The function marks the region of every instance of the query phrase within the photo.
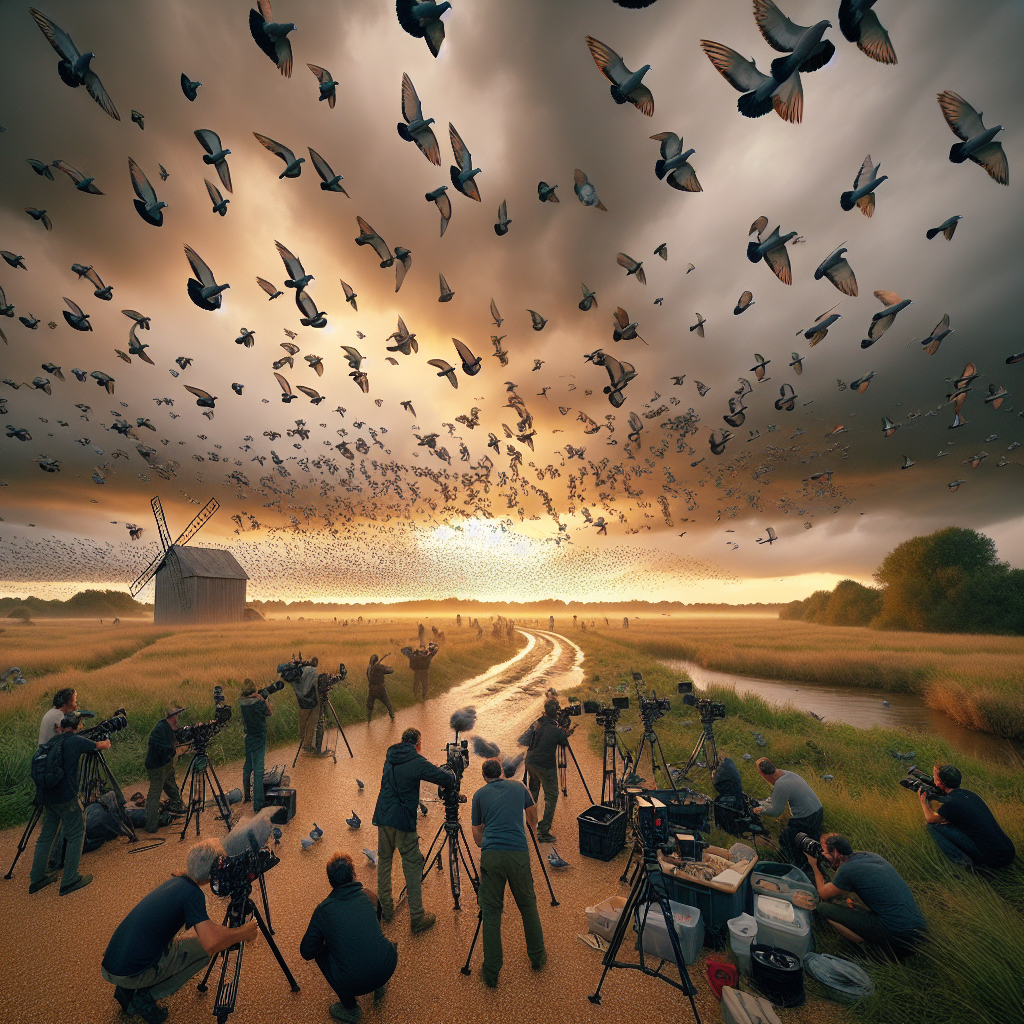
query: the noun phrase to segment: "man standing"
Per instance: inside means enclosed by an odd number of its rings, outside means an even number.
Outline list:
[[[394,673],[394,668],[383,664],[377,654],[372,654],[370,658],[366,674],[368,682],[368,692],[366,704],[368,725],[372,719],[373,709],[378,700],[385,706],[393,723],[395,716],[395,712],[386,688],[386,675]]]
[[[110,748],[110,739],[97,742],[75,734],[82,720],[75,711],[61,719],[59,733],[44,746],[48,759],[59,758],[63,769],[63,776],[56,786],[46,789],[37,785],[35,803],[45,809],[45,818],[35,847],[30,877],[29,893],[34,894],[58,879],[57,871],[47,873],[47,866],[52,846],[60,825],[66,844],[64,867],[60,895],[67,895],[90,884],[93,875],[80,875],[78,869],[84,839],[85,815],[78,793],[78,765],[81,754]]]
[[[175,777],[175,762],[178,751],[175,733],[179,714],[186,709],[172,703],[167,706],[165,717],[155,725],[149,736],[147,754],[144,762],[149,780],[149,787],[146,803],[146,833],[156,833],[160,807],[161,792],[166,793],[169,800],[168,809],[173,813],[179,813],[185,810]]]
[[[998,868],[1007,867],[1015,859],[1015,849],[1011,840],[1000,827],[983,799],[973,792],[960,788],[962,776],[958,768],[952,765],[933,765],[933,780],[936,788],[946,795],[937,812],[931,808],[924,793],[918,793],[929,833],[945,856],[959,865]]]
[[[302,749],[310,753],[321,751],[323,738],[323,727],[319,716],[318,669],[318,658],[314,657],[309,664],[300,669],[293,663],[286,663],[278,666],[278,672],[292,687],[295,693],[298,707],[298,724]]]
[[[243,767],[243,798],[247,803],[252,795],[254,812],[259,812],[264,805],[264,778],[267,735],[267,719],[274,711],[271,702],[258,691],[252,679],[245,679],[239,702],[245,737],[245,759]]]
[[[349,854],[334,852],[327,864],[327,877],[333,891],[316,907],[300,946],[300,954],[304,960],[314,960],[340,1001],[328,1007],[332,1019],[347,1022],[358,1022],[362,1016],[355,997],[373,991],[375,1007],[383,1000],[387,984],[397,967],[397,945],[384,938],[379,922],[381,909],[375,894],[354,879],[354,867]]]
[[[503,963],[501,929],[505,887],[507,883],[522,917],[528,956],[533,970],[540,970],[547,962],[541,923],[538,912],[523,821],[523,811],[531,828],[536,828],[537,820],[536,804],[528,791],[519,781],[502,778],[502,766],[497,758],[485,760],[482,769],[485,785],[474,793],[472,803],[472,830],[475,843],[480,849],[480,882],[478,898],[482,919],[484,958],[481,975],[488,987],[495,988]]]
[[[452,783],[452,774],[432,764],[421,755],[421,735],[418,729],[408,728],[402,735],[402,741],[388,748],[372,822],[378,829],[378,893],[384,921],[389,924],[394,914],[391,877],[393,857],[396,850],[400,854],[409,902],[412,931],[417,935],[432,927],[436,919],[434,913],[424,913],[421,892],[422,871],[424,860],[418,844],[416,820],[421,780],[448,788]]]
[[[421,647],[415,651],[410,647],[401,648],[401,653],[408,658],[410,668],[413,672],[413,696],[419,694],[423,702],[427,699],[431,663],[439,648],[437,644],[432,642],[424,649],[421,642]]]
[[[908,955],[914,951],[927,927],[909,887],[893,866],[876,853],[854,851],[843,835],[831,833],[821,838],[825,857],[835,873],[831,883],[825,882],[816,858],[810,854],[806,854],[821,901],[843,898],[841,903],[821,902],[816,910],[840,934],[855,944],[869,943],[897,956]],[[851,893],[855,894],[867,909],[851,907],[844,901]]]
[[[544,703],[544,715],[531,726],[533,735],[525,759],[529,790],[535,804],[543,786],[545,806],[537,835],[538,842],[550,843],[556,841],[556,836],[550,831],[558,799],[557,747],[568,747],[568,738],[575,730],[575,724],[567,731],[559,727],[556,721],[560,706],[557,698],[551,698]]]
[[[238,942],[253,942],[257,935],[258,924],[254,919],[234,929],[209,921],[202,886],[209,885],[211,866],[226,853],[219,840],[208,838],[196,842],[188,851],[185,873],[174,875],[142,899],[119,924],[106,948],[101,964],[101,973],[105,981],[115,985],[114,997],[126,1014],[140,1016],[148,1024],[162,1024],[169,1012],[155,1002],[178,990],[188,979],[208,965],[212,956]],[[182,928],[195,928],[195,938],[178,939],[177,934]]]
[[[773,786],[773,794],[769,801],[753,809],[755,813],[780,816],[788,804],[791,816],[779,835],[779,845],[793,863],[801,863],[803,858],[796,859],[799,851],[795,841],[795,834],[802,831],[816,840],[820,839],[822,829],[823,809],[821,802],[804,779],[793,772],[780,770],[767,758],[761,758],[755,763],[763,779]]]
[[[62,688],[55,693],[51,707],[44,715],[41,721],[39,736],[39,745],[44,746],[57,735],[61,720],[67,715],[78,710],[77,691],[72,688]]]

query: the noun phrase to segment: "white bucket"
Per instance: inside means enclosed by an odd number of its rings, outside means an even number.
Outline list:
[[[754,917],[745,913],[727,921],[730,934],[730,946],[733,953],[738,958],[740,973],[749,974],[750,964],[750,948],[757,936],[758,926]]]

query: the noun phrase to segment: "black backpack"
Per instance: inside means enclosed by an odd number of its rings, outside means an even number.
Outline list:
[[[64,764],[63,749],[64,735],[58,735],[44,745],[40,746],[32,757],[30,770],[31,778],[41,792],[53,791],[64,781],[66,773]]]

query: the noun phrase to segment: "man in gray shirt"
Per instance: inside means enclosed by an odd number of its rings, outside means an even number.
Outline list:
[[[43,746],[56,736],[59,730],[61,720],[68,714],[77,711],[77,691],[69,687],[58,690],[55,694],[53,700],[53,705],[44,715],[41,721],[39,736],[39,745]]]
[[[795,863],[803,865],[795,839],[796,834],[802,832],[816,840],[820,839],[822,829],[823,809],[821,802],[804,779],[795,773],[778,769],[768,758],[761,758],[755,763],[763,779],[774,787],[769,801],[754,808],[754,813],[780,816],[788,805],[791,815],[779,836],[780,849]]]

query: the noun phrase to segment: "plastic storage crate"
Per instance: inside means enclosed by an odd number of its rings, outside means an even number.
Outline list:
[[[813,937],[811,927],[811,912],[792,906],[788,901],[762,895],[755,897],[754,917],[757,924],[757,942],[762,945],[772,946],[790,952],[800,959],[813,949]]]
[[[751,876],[752,899],[762,895],[778,898],[794,904],[793,896],[798,892],[806,893],[817,901],[818,897],[816,887],[797,866],[768,862],[761,862]],[[779,888],[773,888],[772,883],[776,883]],[[768,881],[768,885],[762,884]]]
[[[658,799],[665,805],[668,819],[671,824],[706,833],[710,832],[710,815],[712,804],[711,799],[705,795],[679,786],[675,792],[671,789],[647,791],[645,796]]]
[[[591,907],[587,907],[585,911],[588,923],[588,931],[610,942],[617,926],[627,899],[621,896],[613,896]]]
[[[648,908],[641,904],[634,911],[633,931],[639,934],[639,922],[644,919],[643,938],[643,949],[646,954],[651,954],[665,961],[674,962],[674,954],[660,903],[653,901]],[[699,908],[670,901],[673,922],[679,941],[685,965],[693,965],[704,942],[704,929]]]
[[[667,875],[662,875],[670,900],[700,909],[705,931],[705,945],[715,949],[723,948],[729,936],[728,922],[745,912],[748,903],[750,890],[749,878],[745,878],[733,894],[698,883]]]
[[[603,861],[611,861],[622,851],[625,842],[627,819],[625,812],[617,808],[600,805],[593,805],[578,816],[579,840],[580,855]]]

